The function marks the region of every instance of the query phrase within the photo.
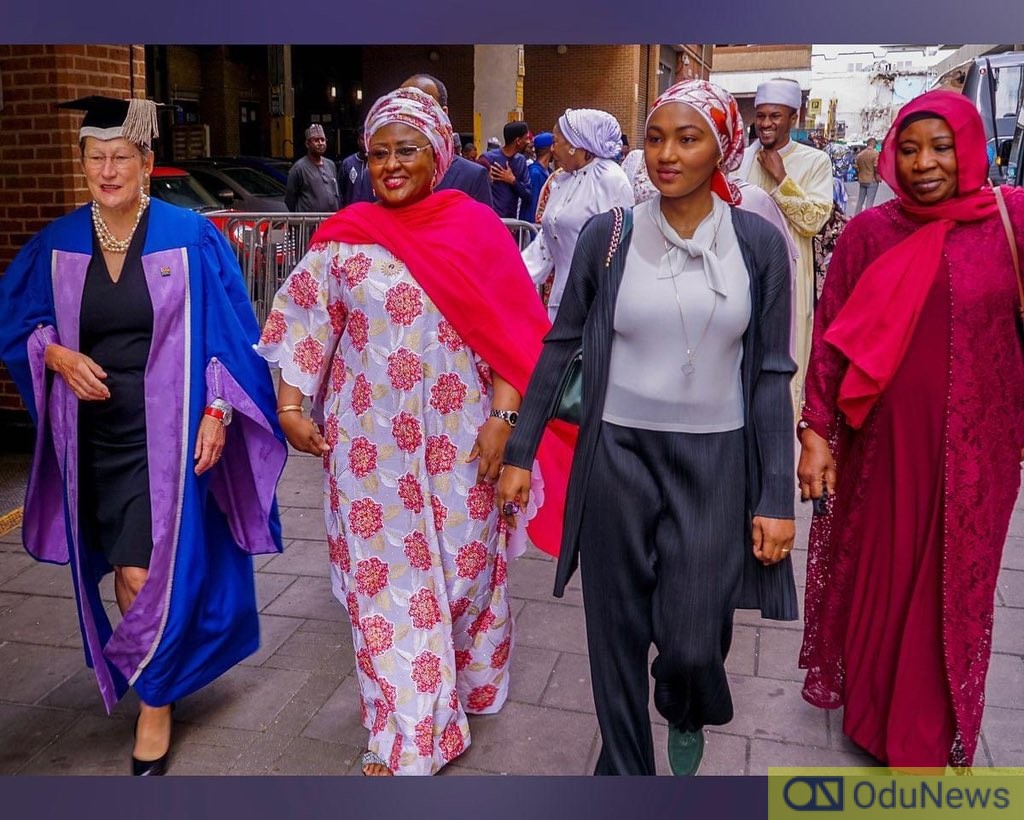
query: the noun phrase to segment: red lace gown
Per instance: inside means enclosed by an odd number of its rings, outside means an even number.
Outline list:
[[[830,443],[840,480],[829,514],[813,520],[809,542],[804,640],[799,663],[807,672],[803,695],[810,703],[826,708],[845,706],[844,731],[857,743],[891,766],[908,767],[972,764],[983,714],[985,682],[991,650],[994,594],[1002,550],[1020,483],[1020,454],[1024,439],[1024,357],[1017,329],[1017,289],[1007,241],[999,216],[955,227],[947,237],[941,266],[900,369],[859,431],[846,426],[835,404],[846,361],[821,339],[869,263],[918,228],[893,201],[853,218],[839,239],[816,315],[803,416]],[[1024,237],[1024,208],[1018,199],[1008,204],[1019,243]]]

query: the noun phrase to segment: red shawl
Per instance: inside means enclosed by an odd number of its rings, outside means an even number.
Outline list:
[[[468,346],[522,395],[526,389],[542,348],[542,339],[551,326],[511,235],[491,209],[456,190],[443,190],[407,207],[389,208],[379,204],[355,203],[326,220],[312,237],[313,243],[330,241],[380,245],[403,261],[411,274]],[[545,434],[537,455],[544,483],[544,504],[526,528],[533,543],[552,556],[559,553],[565,497],[576,434],[575,428],[555,422]]]
[[[903,107],[885,139],[879,160],[879,173],[898,196],[901,208],[922,227],[874,260],[865,271],[823,339],[844,354],[850,364],[840,387],[838,405],[852,428],[859,428],[894,375],[905,354],[927,296],[942,262],[946,236],[958,223],[982,221],[997,211],[993,190],[987,184],[988,164],[985,133],[981,120],[970,99],[949,91],[939,90],[924,94]],[[921,206],[900,186],[896,171],[897,139],[907,117],[918,112],[930,112],[945,120],[953,130],[958,168],[958,195],[935,205]]]

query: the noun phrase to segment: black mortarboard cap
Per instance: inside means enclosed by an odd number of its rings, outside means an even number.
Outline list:
[[[86,112],[79,131],[80,139],[90,136],[106,140],[120,137],[137,144],[149,146],[158,135],[157,103],[141,98],[120,99],[98,95],[94,95],[59,104],[58,108],[70,109]]]

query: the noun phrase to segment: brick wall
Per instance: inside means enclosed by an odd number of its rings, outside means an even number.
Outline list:
[[[77,136],[82,114],[56,109],[56,103],[92,94],[128,97],[133,83],[136,96],[145,94],[145,63],[143,46],[70,45],[46,46],[0,45],[0,74],[3,78],[3,107],[0,114],[0,268],[4,270],[22,246],[46,224],[88,200],[87,186],[80,167]],[[0,409],[17,409],[20,404],[4,371],[0,367]]]
[[[595,108],[607,111],[617,119],[633,145],[637,145],[637,112],[646,108],[646,101],[638,99],[643,48],[638,45],[569,45],[565,54],[559,54],[554,45],[526,45],[525,52],[524,116],[534,133],[551,130],[566,108]]]
[[[364,98],[360,121],[378,98],[394,89],[410,76],[417,73],[427,73],[437,77],[446,85],[449,97],[449,113],[456,132],[472,132],[474,103],[474,49],[472,45],[446,45],[436,46],[402,45],[362,47],[362,71]],[[430,61],[430,52],[436,52],[438,60]]]

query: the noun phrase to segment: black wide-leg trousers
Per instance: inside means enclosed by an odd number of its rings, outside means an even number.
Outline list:
[[[745,544],[745,471],[743,430],[702,434],[640,430],[603,422],[589,479],[580,535],[580,562],[593,689],[603,748],[594,774],[655,775],[655,761],[648,707],[649,695],[648,657],[652,642],[658,653],[650,671],[655,681],[654,705],[670,724],[686,732],[731,721],[733,710],[724,664],[732,636],[732,618],[740,588]]]

